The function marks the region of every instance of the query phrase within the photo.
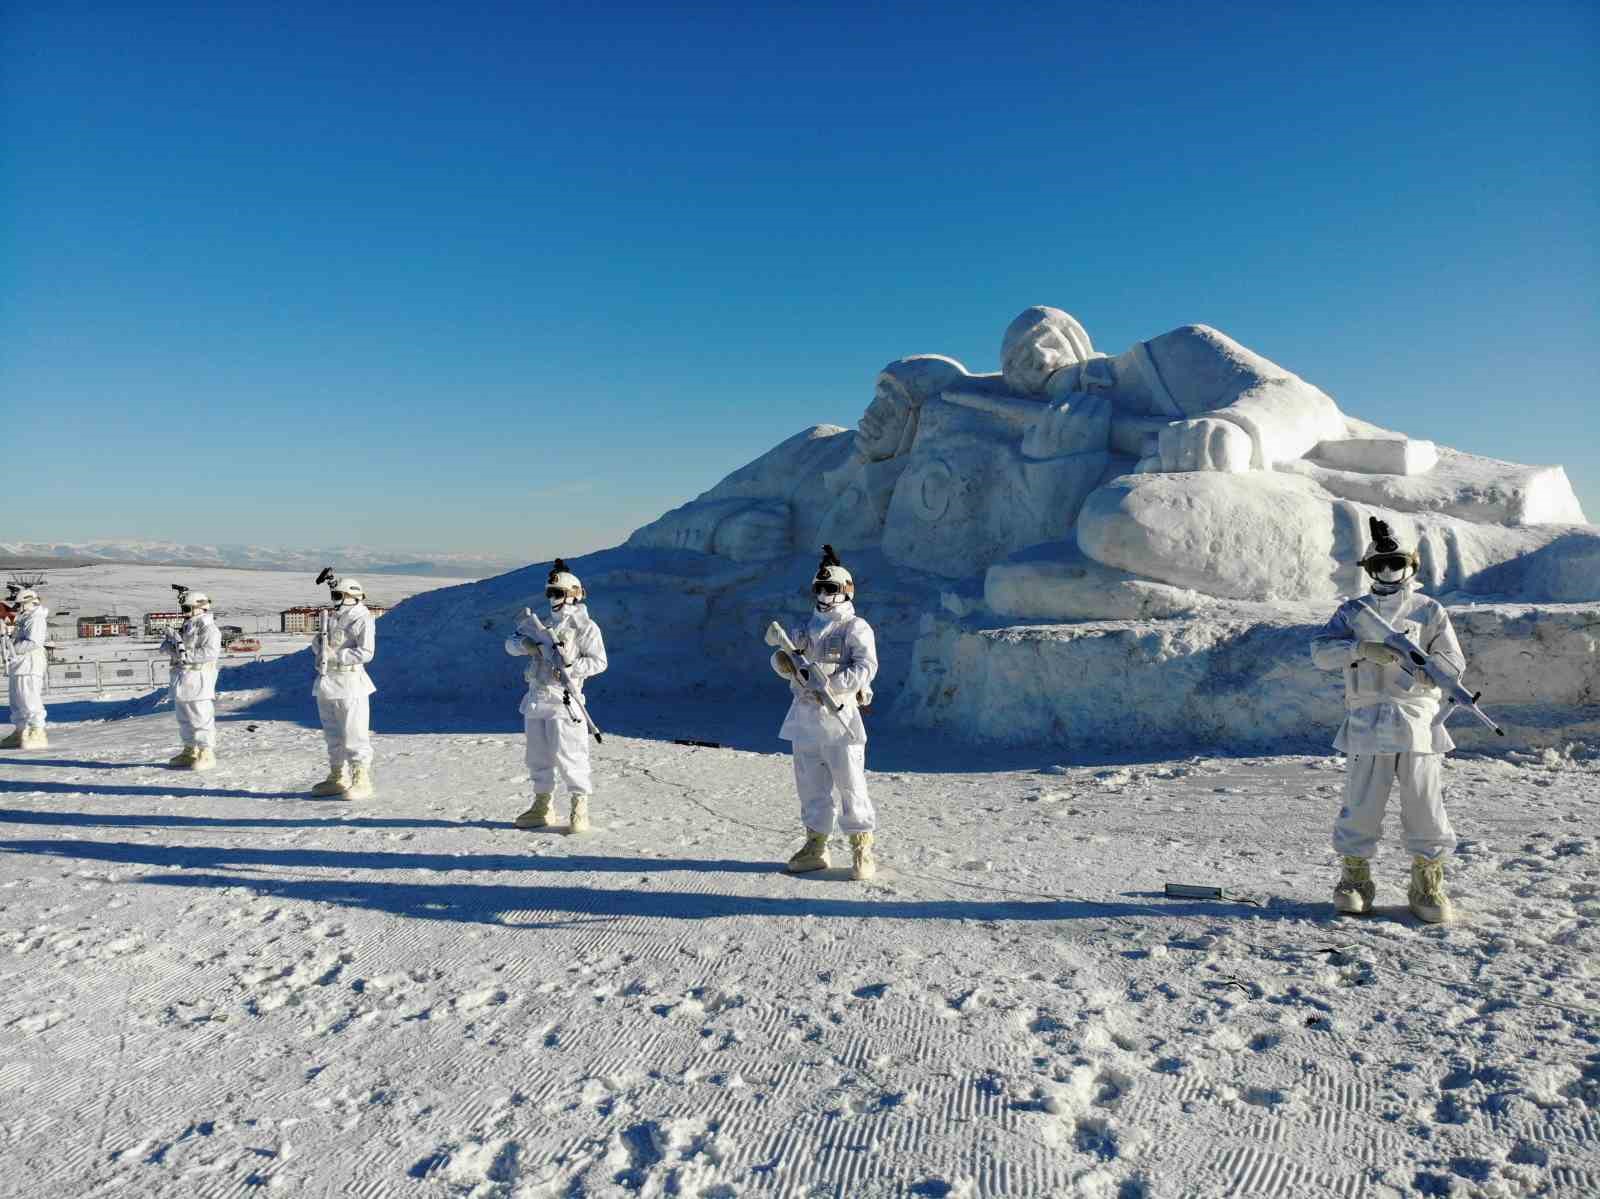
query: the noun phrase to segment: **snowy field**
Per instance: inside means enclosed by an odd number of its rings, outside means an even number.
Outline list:
[[[357,804],[305,798],[326,764],[307,696],[251,711],[233,694],[221,719],[220,769],[199,777],[157,767],[178,745],[170,712],[110,720],[92,703],[58,707],[48,752],[1,754],[0,1138],[7,1194],[183,1196],[664,1196],[1594,1196],[1600,1188],[1600,758],[1589,751],[1449,760],[1446,797],[1464,843],[1449,875],[1465,917],[1455,927],[1421,927],[1406,914],[1396,829],[1378,862],[1380,916],[1333,921],[1326,900],[1336,873],[1327,838],[1342,776],[1339,758],[1297,756],[1061,766],[1021,754],[987,758],[894,733],[869,747],[884,869],[874,883],[780,873],[798,827],[787,756],[614,735],[597,748],[596,832],[582,838],[510,827],[528,794],[514,721],[377,737],[378,798]],[[1236,900],[1165,900],[1164,881],[1222,884]],[[778,748],[773,711],[750,714],[750,744]]]
[[[43,571],[47,583],[39,590],[52,615],[52,632],[64,645],[75,640],[76,618],[82,615],[127,614],[139,619],[146,611],[175,611],[177,606],[172,584],[182,584],[209,594],[218,624],[238,624],[249,634],[279,629],[279,612],[285,608],[328,603],[327,587],[314,585],[315,573],[141,564],[109,564]],[[372,601],[392,606],[415,594],[457,584],[468,580],[414,575],[375,574],[361,578]],[[70,613],[65,631],[55,627],[60,612]]]

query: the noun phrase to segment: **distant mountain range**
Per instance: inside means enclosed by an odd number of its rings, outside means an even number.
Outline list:
[[[351,573],[425,575],[460,578],[486,578],[528,565],[527,561],[507,557],[459,553],[381,552],[357,546],[309,550],[232,544],[189,544],[131,539],[106,539],[81,542],[0,542],[0,567],[17,568],[80,565],[109,562],[155,565],[194,565],[243,569],[319,571],[326,564]]]

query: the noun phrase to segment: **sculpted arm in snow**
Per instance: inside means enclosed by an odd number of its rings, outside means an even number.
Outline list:
[[[1359,639],[1348,620],[1347,606],[1341,605],[1321,631],[1313,637],[1311,644],[1311,655],[1314,663],[1320,668],[1328,670],[1341,670],[1351,662]]]
[[[365,665],[375,657],[375,629],[373,619],[369,616],[362,619],[351,631],[358,640],[358,644],[344,647],[337,651],[336,659],[340,665],[348,666]]]
[[[577,639],[577,652],[568,668],[569,676],[577,683],[604,672],[607,668],[608,661],[603,639],[598,625],[591,621],[584,626]]]
[[[878,669],[874,635],[869,625],[862,621],[855,621],[847,634],[845,655],[837,670],[828,678],[827,688],[833,695],[852,696],[868,686],[875,677]]]

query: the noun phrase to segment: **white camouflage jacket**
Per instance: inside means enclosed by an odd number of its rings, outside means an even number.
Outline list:
[[[869,622],[855,614],[853,603],[843,603],[826,613],[813,613],[809,619],[786,630],[792,642],[827,678],[827,691],[842,707],[843,723],[821,705],[803,682],[789,680],[794,698],[779,733],[780,738],[799,744],[837,743],[866,744],[867,734],[859,707],[871,701],[870,685],[879,670],[874,634]],[[773,670],[778,671],[778,654],[773,654]]]

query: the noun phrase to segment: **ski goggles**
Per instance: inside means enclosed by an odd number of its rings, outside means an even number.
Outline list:
[[[830,596],[842,594],[844,589],[840,584],[832,581],[819,580],[813,583],[812,591],[814,595],[823,596]]]
[[[1409,567],[1411,563],[1409,556],[1402,554],[1387,554],[1367,559],[1364,564],[1365,568],[1371,573],[1403,571]]]
[[[564,600],[568,598],[570,593],[566,589],[561,587],[552,586],[546,588],[545,597],[549,600]]]

